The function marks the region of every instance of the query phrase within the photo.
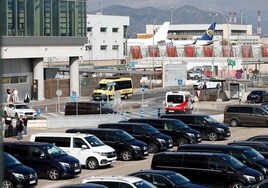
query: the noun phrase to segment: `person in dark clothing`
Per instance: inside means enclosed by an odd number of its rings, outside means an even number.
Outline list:
[[[24,135],[27,135],[27,126],[28,120],[27,116],[24,115],[22,118],[22,121],[24,126],[24,130],[22,131],[24,131]]]
[[[17,120],[16,124],[17,138],[19,140],[23,139],[22,138],[23,124],[22,118],[21,118]]]

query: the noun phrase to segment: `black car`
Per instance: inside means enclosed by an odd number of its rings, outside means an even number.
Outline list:
[[[11,155],[5,152],[2,153],[3,159],[3,169],[4,175],[2,185],[3,188],[11,188],[21,186],[25,187],[29,187],[34,186],[38,184],[38,177],[36,171],[31,168],[23,164],[14,157]]]
[[[89,128],[73,128],[75,129],[70,129],[66,130],[66,133],[81,133],[92,134],[96,136],[106,144],[110,146],[115,150],[118,157],[119,158],[125,161],[129,161],[134,159],[141,158],[148,155],[148,148],[147,144],[141,141],[136,139],[125,131],[124,131],[120,129],[109,129]]]
[[[258,135],[251,137],[245,140],[248,141],[267,141],[268,143],[268,135]]]
[[[173,140],[174,145],[178,145],[177,146],[185,144],[190,144],[197,143],[201,142],[201,137],[200,132],[193,129],[188,126],[179,120],[175,119],[161,118],[141,118],[143,119],[137,118],[132,118],[127,120],[130,122],[145,123],[149,124],[164,134],[170,136]]]
[[[165,115],[161,115],[160,118],[168,118],[177,119],[181,121],[193,129],[194,129],[200,132],[201,136],[202,139],[207,140],[213,141],[221,139],[226,139],[224,138],[230,137],[231,133],[229,127],[225,124],[223,124],[219,122],[215,119],[209,115],[203,114],[167,114]]]
[[[129,176],[135,176],[143,179],[151,183],[157,187],[160,188],[204,188],[208,188],[208,186],[191,182],[189,179],[182,175],[176,172],[167,170],[143,170],[129,174]]]
[[[266,90],[255,90],[251,91],[249,95],[247,97],[247,102],[252,103],[262,103],[268,101],[268,91]]]
[[[268,142],[264,141],[235,141],[227,144],[230,145],[236,145],[245,146],[249,146],[253,148],[259,152],[261,154],[267,159],[268,159]]]
[[[57,180],[61,178],[67,178],[73,177],[81,173],[81,166],[79,160],[69,155],[59,148],[53,144],[36,142],[19,141],[21,142],[4,142],[3,147],[4,151],[12,155],[24,164],[32,168],[36,171],[39,178],[48,178],[52,180]]]
[[[173,141],[171,137],[164,134],[160,132],[149,124],[141,123],[140,123],[120,122],[122,123],[107,123],[98,125],[98,128],[106,128],[117,129],[121,129],[127,132],[135,138],[144,142],[148,145],[148,151],[151,153],[156,153],[160,151],[165,151],[173,147]]]

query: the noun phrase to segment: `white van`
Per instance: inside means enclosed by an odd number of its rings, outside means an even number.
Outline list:
[[[115,150],[111,147],[103,143],[100,139],[95,136],[91,134],[68,133],[39,133],[31,135],[30,141],[35,142],[43,142],[52,143],[59,147],[67,153],[72,156],[76,158],[80,161],[80,164],[90,169],[96,169],[101,166],[109,166],[117,159]]]
[[[173,113],[191,113],[193,109],[193,103],[194,101],[192,97],[190,92],[186,91],[174,91],[172,92],[166,92],[165,103],[165,112],[166,114]]]

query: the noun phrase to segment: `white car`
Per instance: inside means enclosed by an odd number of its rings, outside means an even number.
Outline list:
[[[4,117],[9,117],[18,119],[19,118],[24,116],[24,115],[29,119],[35,119],[37,118],[37,114],[35,110],[30,106],[28,104],[22,103],[17,103],[13,104],[8,104],[4,107],[3,112]]]
[[[214,81],[210,80],[199,80],[195,82],[193,86],[194,89],[200,89],[198,90],[205,89],[219,89],[221,86],[221,82]]]
[[[109,187],[120,187],[137,188],[155,188],[157,187],[147,181],[142,179],[138,177],[130,176],[93,176],[82,180],[81,184],[90,183],[100,184]]]

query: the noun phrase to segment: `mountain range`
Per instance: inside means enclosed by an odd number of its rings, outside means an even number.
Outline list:
[[[153,24],[154,20],[156,19],[155,25],[162,25],[166,21],[170,21],[172,16],[172,24],[208,24],[212,23],[213,18],[209,15],[209,11],[201,10],[195,7],[186,5],[178,8],[173,8],[171,17],[171,10],[163,10],[152,7],[148,7],[142,8],[137,9],[119,5],[113,5],[102,9],[103,15],[124,16],[128,16],[130,19],[130,25],[128,29],[128,36],[132,38],[136,36],[137,33],[145,33],[145,26],[149,24]],[[222,13],[218,13],[218,15],[214,17],[214,21],[219,24],[227,23],[227,19],[229,19],[228,15],[223,16]],[[253,15],[248,17],[247,24],[253,24],[253,33],[256,33],[257,15]],[[262,33],[266,33],[263,31],[268,31],[268,25],[262,25]],[[98,14],[99,10],[89,12],[89,14]],[[240,24],[241,20],[237,16],[237,24]],[[267,23],[267,19],[265,22]],[[157,16],[162,15],[159,17]]]

